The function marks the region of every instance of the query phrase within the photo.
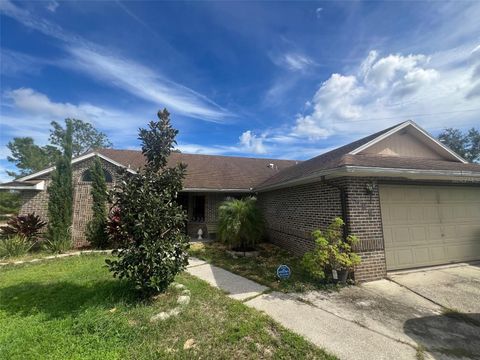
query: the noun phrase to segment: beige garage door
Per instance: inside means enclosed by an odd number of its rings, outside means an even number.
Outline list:
[[[380,195],[387,267],[388,270],[417,267],[480,259],[480,188],[475,187],[408,186],[396,185],[380,185]]]

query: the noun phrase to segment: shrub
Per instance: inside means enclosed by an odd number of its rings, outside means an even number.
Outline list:
[[[108,235],[106,230],[107,220],[107,215],[106,204],[108,195],[104,172],[102,166],[100,159],[96,157],[90,171],[92,183],[92,187],[91,191],[92,197],[92,208],[93,216],[91,221],[87,225],[86,238],[94,247],[103,249],[108,247]]]
[[[243,199],[230,199],[222,203],[219,208],[218,234],[220,241],[235,249],[242,251],[248,250],[256,245],[262,239],[264,232],[264,222],[262,214],[256,205],[256,197],[247,197]]]
[[[345,270],[350,271],[355,266],[359,264],[361,260],[359,256],[352,250],[352,246],[358,243],[357,237],[353,235],[349,235],[343,240],[343,231],[344,223],[342,219],[337,216],[328,227],[326,231],[316,230],[312,233],[315,240],[316,246],[314,250],[305,254],[302,260],[303,267],[314,277],[320,279],[325,279],[327,270]]]
[[[18,257],[26,255],[33,245],[28,239],[21,235],[15,235],[0,239],[0,258]]]
[[[121,216],[115,220],[115,239],[120,240],[123,248],[112,253],[118,257],[113,260],[106,259],[108,267],[115,277],[128,278],[145,297],[165,290],[179,272],[185,268],[188,262],[188,239],[183,232],[186,214],[176,200],[178,193],[181,189],[186,167],[183,163],[172,167],[167,167],[168,158],[173,148],[178,131],[171,127],[168,110],[158,112],[159,122],[149,122],[149,129],[141,129],[138,136],[142,142],[142,152],[146,159],[146,165],[135,174],[123,170],[122,181],[117,183],[112,194],[113,205],[118,208]]]
[[[21,215],[8,219],[7,225],[1,228],[1,233],[8,237],[16,235],[21,235],[27,240],[31,242],[35,242],[41,230],[46,224],[46,222],[42,221],[40,217],[34,213],[32,213],[25,215]]]
[[[55,233],[53,237],[46,237],[42,245],[44,249],[50,252],[55,254],[64,253],[71,249],[72,243],[70,229],[68,229],[65,236],[63,238],[60,233]]]
[[[120,210],[117,206],[110,211],[108,217],[106,227],[107,234],[109,243],[113,248],[117,248],[121,247],[124,240],[121,233],[121,217]]]
[[[48,202],[48,210],[47,249],[55,249],[54,252],[61,252],[71,248],[71,231],[73,207],[73,194],[72,171],[71,163],[72,157],[72,135],[73,127],[71,119],[66,119],[66,129],[62,143],[63,149],[63,153],[56,163],[56,167],[52,174],[51,183],[48,188],[49,201]]]

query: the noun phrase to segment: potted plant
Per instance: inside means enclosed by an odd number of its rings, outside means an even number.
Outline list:
[[[241,199],[228,199],[220,205],[219,209],[218,234],[219,240],[225,244],[230,248],[232,255],[239,256],[248,256],[255,255],[256,251],[255,246],[262,238],[264,233],[264,221],[261,213],[256,205],[256,197],[248,197]]]
[[[334,282],[342,283],[346,283],[349,273],[356,265],[360,264],[361,260],[359,256],[353,251],[352,247],[358,243],[358,238],[353,235],[348,235],[344,240],[343,235],[343,229],[344,223],[342,219],[338,217],[333,220],[324,233],[320,230],[315,230],[312,234],[315,240],[316,245],[314,250],[305,254],[303,258],[302,263],[306,270],[313,276],[320,279],[325,279],[330,271]]]

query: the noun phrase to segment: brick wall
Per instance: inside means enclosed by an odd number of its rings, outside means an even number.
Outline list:
[[[381,278],[386,275],[385,257],[383,247],[383,235],[378,190],[378,186],[374,186],[372,194],[366,192],[366,184],[374,182],[371,178],[345,178],[324,182],[319,182],[271,191],[258,194],[259,204],[265,217],[267,235],[270,241],[296,254],[301,255],[313,248],[314,243],[310,233],[316,229],[325,229],[335,217],[342,217],[342,208],[339,187],[343,188],[347,196],[346,205],[346,212],[348,223],[348,231],[358,236],[360,241],[356,250],[362,258],[362,264],[355,269],[355,280],[360,281],[367,281]]]
[[[367,281],[380,279],[386,277],[386,267],[380,201],[377,179],[365,177],[345,178],[337,180],[345,188],[347,200],[347,228],[349,233],[356,235],[359,239],[359,243],[354,250],[361,256],[362,260],[361,264],[355,268],[354,276],[356,281]],[[367,192],[367,185],[372,190]]]
[[[94,157],[74,165],[73,172],[74,193],[73,214],[73,223],[72,238],[74,247],[77,248],[88,246],[89,244],[85,236],[85,231],[88,223],[93,217],[92,208],[91,183],[89,182],[82,181],[82,177],[85,171],[93,165]],[[107,188],[111,189],[118,178],[118,168],[110,163],[101,159],[102,167],[112,175],[113,183],[107,183]]]
[[[265,217],[267,238],[272,242],[291,251],[296,254],[301,255],[314,247],[314,242],[311,236],[312,231],[319,228],[323,229],[336,217],[342,214],[340,195],[340,190],[333,186],[320,182],[303,185],[266,192],[262,192],[258,194],[259,205]]]
[[[90,194],[91,183],[82,181],[82,177],[84,172],[91,167],[94,160],[95,159],[91,158],[73,165],[73,178],[74,190],[72,236],[73,246],[77,248],[89,245],[85,237],[85,233],[86,225],[92,217],[92,198]],[[34,212],[40,216],[44,221],[48,221],[48,192],[46,191],[22,191],[22,205],[20,213],[25,214]],[[102,160],[102,166],[112,175],[114,183],[118,176],[118,168],[108,162]],[[50,184],[49,178],[46,178],[46,190]],[[113,186],[113,183],[107,184],[109,187]]]

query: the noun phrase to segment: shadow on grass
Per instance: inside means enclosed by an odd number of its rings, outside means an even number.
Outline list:
[[[95,281],[82,285],[66,281],[61,281],[53,283],[45,283],[27,282],[13,285],[8,287],[0,288],[0,310],[4,311],[10,314],[15,315],[27,316],[42,313],[51,318],[59,318],[71,316],[90,307],[110,309],[119,303],[128,304],[133,304],[142,302],[135,291],[127,281],[111,280]]]
[[[418,343],[424,346],[432,355],[436,359],[452,358],[477,359],[480,352],[480,314],[471,314],[455,313],[451,312],[440,315],[408,319],[404,324],[404,332]]]

